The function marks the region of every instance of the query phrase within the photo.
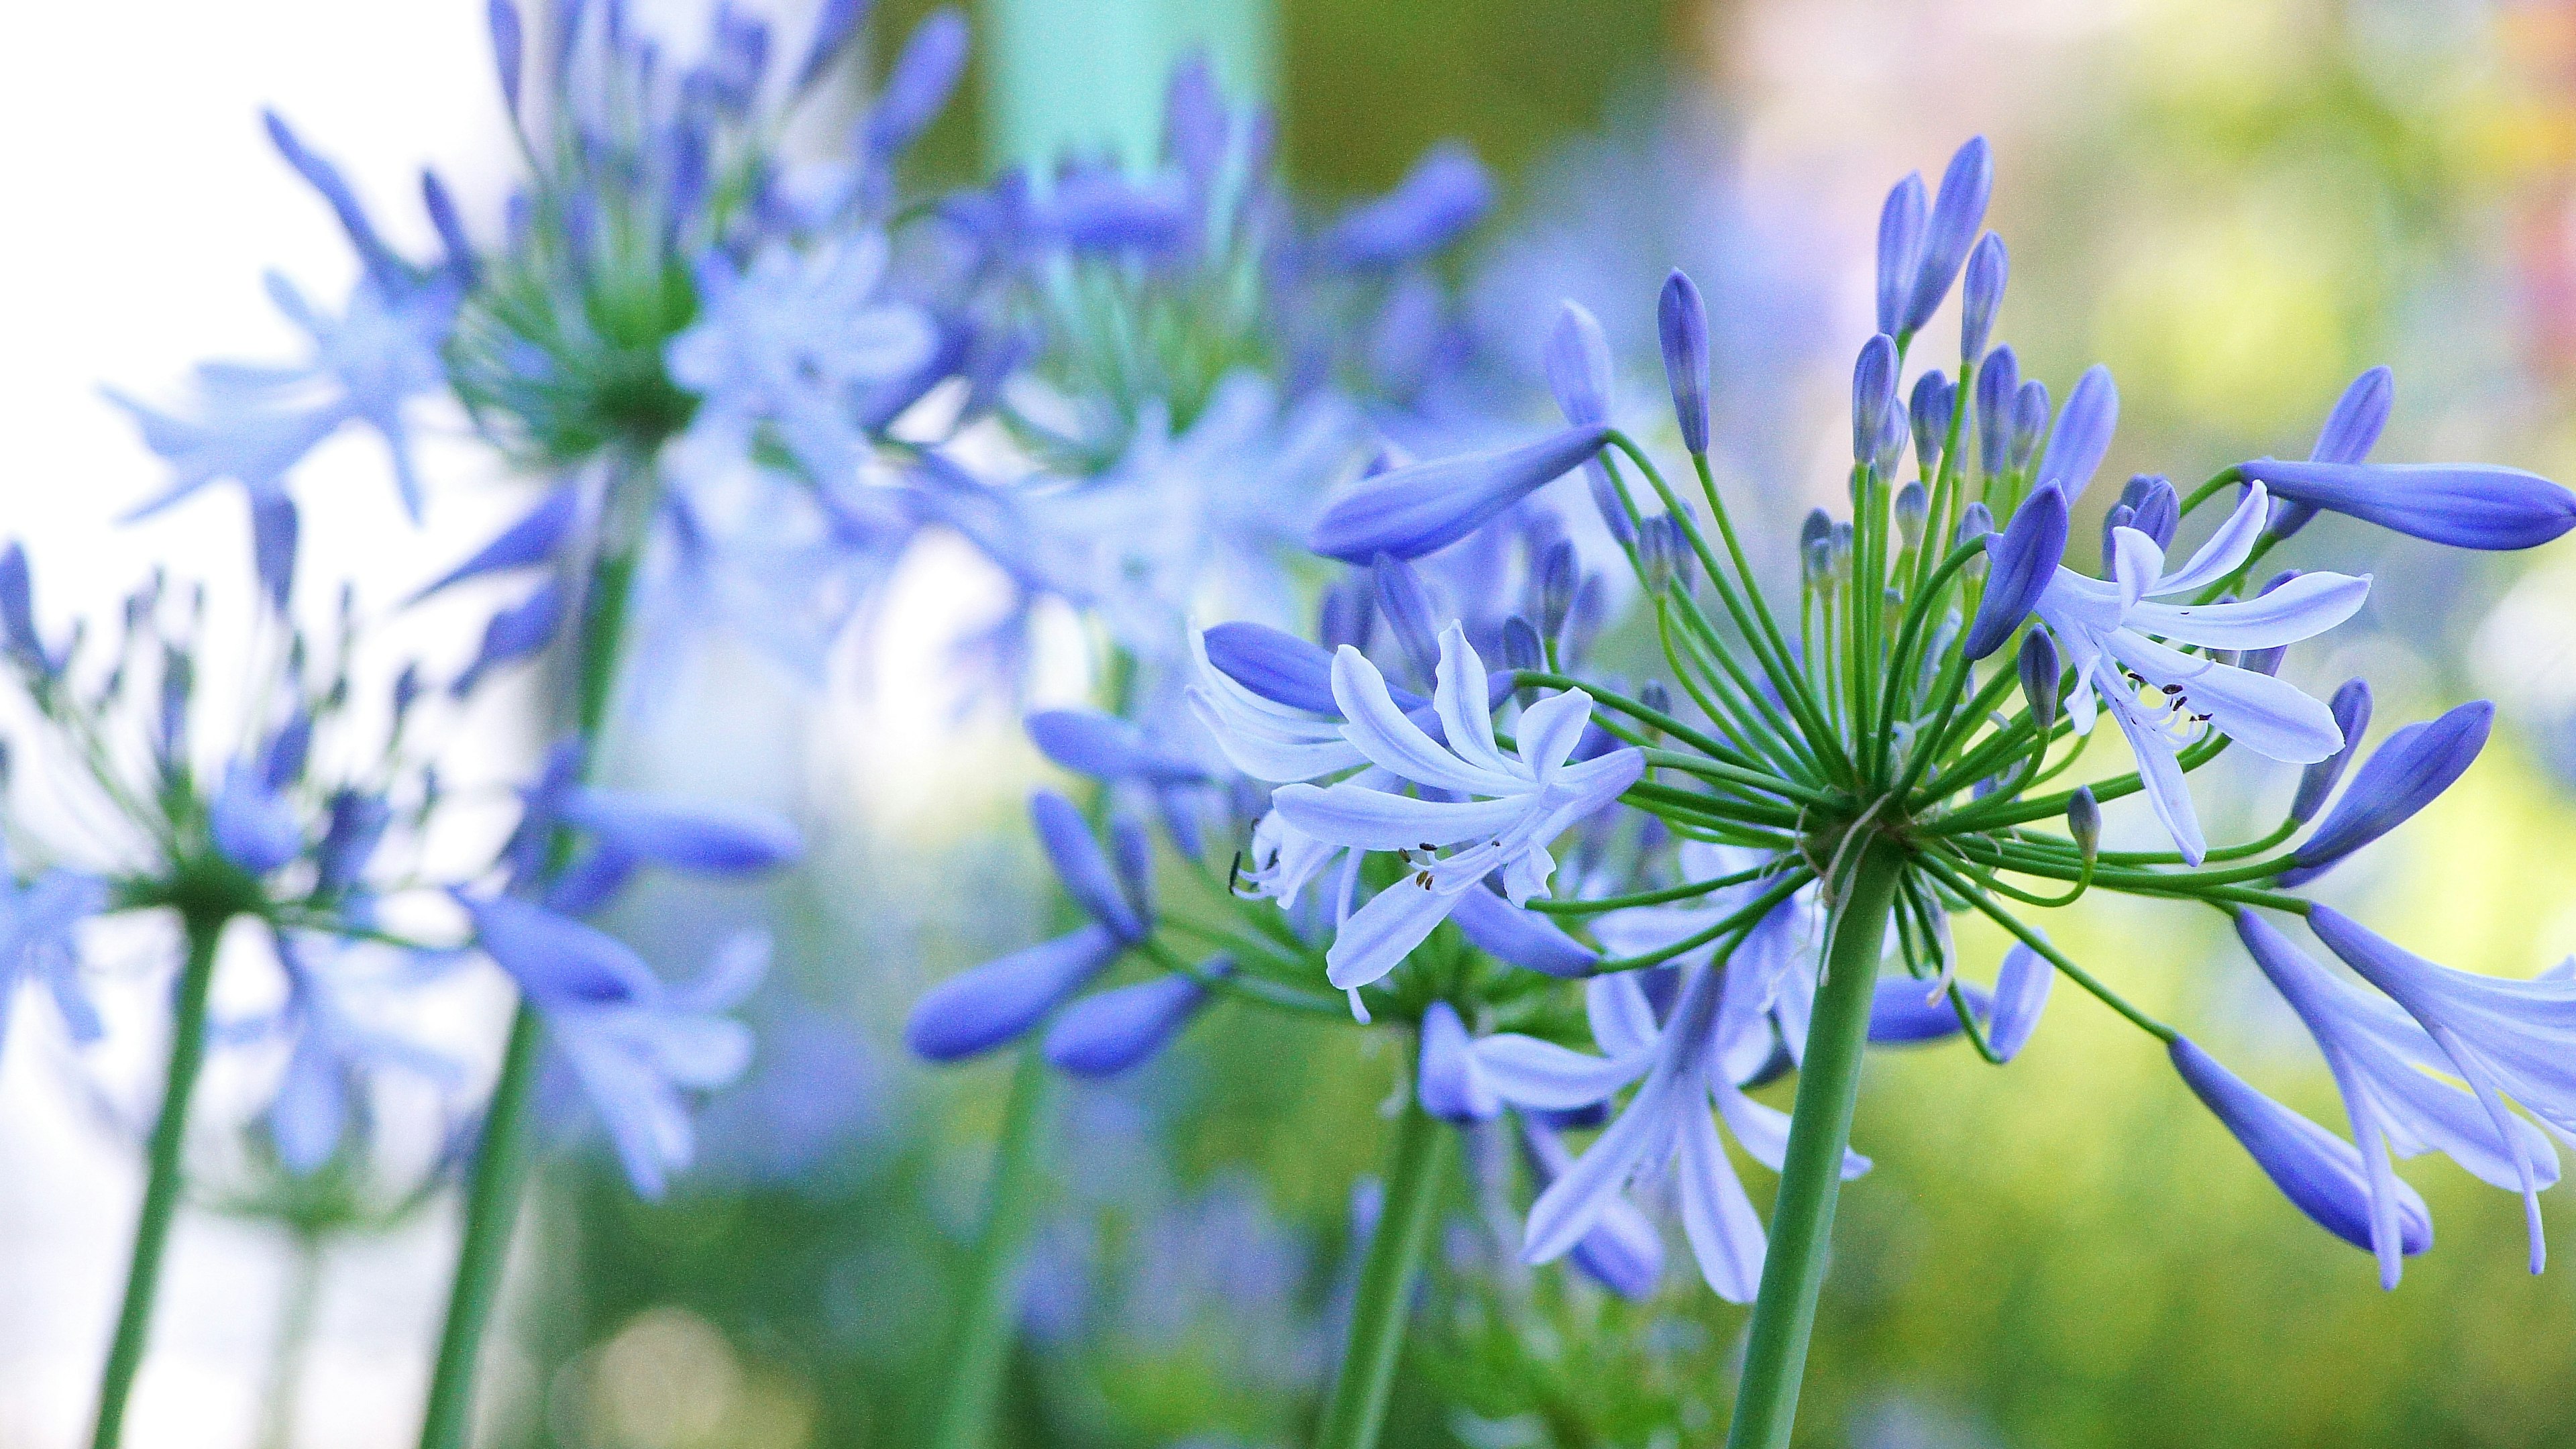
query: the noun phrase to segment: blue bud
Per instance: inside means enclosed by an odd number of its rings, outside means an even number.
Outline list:
[[[1364,651],[1369,648],[1376,621],[1374,578],[1370,574],[1354,571],[1326,588],[1319,601],[1317,636],[1323,651],[1327,676],[1330,656],[1345,644]],[[1293,642],[1312,650],[1302,639]]]
[[[1646,520],[1640,531],[1639,546],[1639,566],[1645,586],[1653,592],[1672,590],[1687,594],[1695,585],[1694,555],[1676,520],[1669,514],[1659,514]]]
[[[488,623],[477,656],[449,687],[458,699],[468,695],[491,669],[535,654],[551,643],[562,623],[565,610],[564,591],[559,580],[549,579],[519,604],[496,613]]]
[[[1543,349],[1543,370],[1553,397],[1567,424],[1576,427],[1607,422],[1612,381],[1612,362],[1608,343],[1595,316],[1570,298],[1564,301]]]
[[[2312,449],[2311,461],[2357,465],[2365,460],[2382,432],[2393,405],[2393,375],[2387,367],[2378,365],[2359,375],[2338,400]]]
[[[1864,465],[1871,464],[1880,453],[1887,428],[1887,421],[1896,404],[1897,376],[1897,354],[1893,338],[1883,332],[1872,337],[1861,349],[1854,367],[1852,405],[1854,462]]]
[[[1538,562],[1538,598],[1540,627],[1547,638],[1561,640],[1575,604],[1581,583],[1577,554],[1571,540],[1558,539],[1544,550]]]
[[[1434,1001],[1421,1020],[1416,1097],[1425,1112],[1442,1120],[1461,1123],[1491,1120],[1501,1112],[1501,1102],[1474,1059],[1471,1038],[1454,1007],[1446,1001]]]
[[[1504,662],[1507,668],[1519,670],[1544,670],[1546,666],[1543,644],[1537,628],[1524,616],[1516,614],[1506,617],[1501,630]]]
[[[2111,577],[2116,572],[2118,547],[2117,536],[2121,530],[2131,528],[2136,516],[2134,508],[2125,503],[2114,505],[2104,516],[2101,542],[2104,577]]]
[[[2007,283],[2009,266],[2008,253],[2000,236],[1988,231],[1970,254],[1966,264],[1963,296],[1961,357],[1963,366],[1984,356],[1994,320]]]
[[[881,163],[903,153],[941,112],[968,62],[969,28],[965,17],[954,6],[933,12],[914,29],[889,72],[865,120],[863,148],[870,158]]]
[[[1083,709],[1037,711],[1024,720],[1026,730],[1043,755],[1060,767],[1104,781],[1136,778],[1159,784],[1205,780],[1205,771],[1189,760],[1154,749],[1134,724],[1098,711]]]
[[[263,121],[274,146],[286,160],[329,205],[361,259],[371,280],[388,296],[401,294],[408,277],[408,269],[382,240],[344,177],[330,162],[308,149],[275,111],[263,111]]]
[[[2098,802],[2087,784],[2077,787],[2069,796],[2065,816],[2068,833],[2084,859],[2089,862],[2097,857],[2101,835],[2101,816]]]
[[[413,593],[406,602],[415,603],[466,579],[553,562],[579,515],[579,499],[575,486],[567,484],[550,491],[543,501],[468,558]]]
[[[421,187],[424,207],[448,255],[447,268],[457,278],[470,282],[476,271],[475,250],[453,197],[434,171],[426,170],[422,172]]]
[[[812,86],[858,31],[872,5],[872,0],[825,0],[811,32],[805,56],[796,73],[795,90],[802,91]]]
[[[2058,649],[2047,631],[2036,629],[2025,635],[2018,651],[2016,665],[2020,686],[2034,723],[2043,732],[2052,726],[2059,712],[2062,665]]]
[[[1920,262],[1901,330],[1909,335],[1923,328],[1945,298],[1981,228],[1991,192],[1993,171],[1990,147],[1983,136],[1970,138],[1954,155],[1945,172],[1923,239]]]
[[[2316,832],[2293,854],[2294,867],[2278,877],[2283,886],[2296,886],[2318,877],[2346,856],[2390,832],[2425,807],[2460,777],[2481,752],[2492,727],[2494,708],[2489,701],[2474,701],[2457,707],[2434,720],[2412,724],[2393,733],[2355,775],[2352,783]]]
[[[237,761],[226,769],[220,788],[206,808],[209,835],[218,852],[241,869],[255,876],[266,875],[296,858],[302,848],[301,827],[289,805],[262,781],[259,770],[250,763]]]
[[[292,592],[299,531],[298,511],[290,496],[282,490],[255,491],[251,500],[252,545],[255,577],[271,606],[282,615],[288,610]]]
[[[1043,790],[1032,793],[1030,810],[1041,843],[1067,895],[1123,945],[1143,940],[1149,928],[1121,887],[1116,872],[1076,806],[1060,794]]]
[[[1987,546],[1992,571],[1963,646],[1970,661],[1985,658],[2003,645],[2032,610],[2062,560],[2068,532],[2066,501],[2055,487],[2041,487],[2022,503],[2001,535],[1990,535]]]
[[[2373,697],[2368,683],[2355,677],[2337,689],[2329,705],[2343,741],[2341,747],[2326,759],[2304,767],[2288,818],[2303,824],[2316,815],[2359,750],[2372,713]]]
[[[1258,623],[1233,622],[1210,627],[1202,636],[1210,665],[1256,695],[1290,707],[1338,717],[1340,712],[1331,690],[1332,655],[1316,644]],[[1337,641],[1358,645],[1363,639]]]
[[[2016,353],[2006,344],[1989,354],[1976,376],[1976,401],[1982,475],[1990,479],[2001,475],[2007,467],[2014,440],[2014,418],[2020,383]]]
[[[2133,509],[2134,517],[2130,525],[2154,540],[2161,549],[2169,549],[2178,530],[2180,518],[2179,499],[2171,481],[2160,475],[2135,475],[2124,488],[2121,502]]]
[[[1136,182],[1112,171],[1084,171],[1061,177],[1045,211],[1045,226],[1066,245],[1077,250],[1163,254],[1173,251],[1187,242],[1192,221],[1186,199],[1174,185]]]
[[[1142,821],[1130,813],[1119,811],[1109,819],[1110,857],[1120,885],[1130,903],[1143,920],[1150,922],[1158,916],[1158,902],[1155,887],[1153,855],[1150,837]]]
[[[1883,204],[1877,238],[1877,331],[1890,337],[1902,329],[1923,256],[1927,190],[1919,173],[1910,173],[1891,190]]]
[[[1315,552],[1348,562],[1367,562],[1382,552],[1410,560],[1453,543],[1599,451],[1610,429],[1594,425],[1570,428],[1516,448],[1410,464],[1366,478],[1328,507],[1310,532],[1309,545]]]
[[[1047,1031],[1042,1048],[1049,1063],[1072,1076],[1101,1079],[1127,1071],[1161,1051],[1209,1001],[1209,990],[1192,976],[1175,972],[1150,981],[1087,996],[1068,1007]],[[1223,975],[1230,964],[1218,957],[1202,967],[1211,974]]]
[[[1867,1039],[1874,1045],[1901,1045],[1927,1043],[1957,1034],[1963,1029],[1946,991],[1935,992],[1929,982],[1907,978],[1878,981],[1874,989]],[[1958,985],[1973,1014],[1983,1018],[1991,1002],[1985,990],[1967,982]]]
[[[1439,659],[1437,614],[1421,575],[1406,562],[1382,553],[1372,564],[1378,613],[1387,623],[1419,682],[1434,679]]]
[[[334,894],[356,885],[391,822],[391,808],[382,797],[343,788],[332,795],[325,834],[316,852],[317,893]]]
[[[2290,1201],[2317,1223],[2345,1241],[2366,1250],[2371,1247],[2369,1177],[2356,1147],[2250,1087],[2186,1038],[2176,1037],[2169,1045],[2169,1057],[2188,1086],[2221,1121]],[[2395,1181],[2401,1220],[2401,1249],[2407,1255],[2420,1254],[2432,1245],[2432,1228],[2427,1207],[2410,1185]]]
[[[507,110],[515,117],[520,106],[524,53],[524,29],[521,14],[512,0],[489,0],[487,16],[498,75]]]
[[[18,665],[37,674],[50,675],[58,671],[62,663],[48,651],[37,631],[33,610],[31,571],[24,545],[13,540],[0,553],[0,645]]]
[[[475,899],[451,890],[451,895],[467,910],[475,928],[475,944],[511,976],[523,992],[542,1005],[603,1005],[627,1002],[652,990],[656,979],[634,950],[605,932],[512,896]]]
[[[1982,500],[1972,501],[1963,509],[1953,540],[1953,547],[1981,539],[1994,531],[1994,522],[1991,511]],[[1982,567],[1983,560],[1971,560],[1968,568],[1973,571]]]
[[[1479,885],[1460,892],[1450,918],[1473,945],[1505,962],[1547,975],[1565,978],[1582,977],[1601,959],[1598,952],[1571,937],[1546,916],[1517,906]]]
[[[1705,454],[1709,447],[1710,344],[1705,306],[1698,288],[1685,273],[1677,269],[1668,274],[1658,304],[1659,337],[1674,408],[1686,450],[1694,454]]]
[[[1098,975],[1124,948],[1109,928],[1095,924],[959,973],[926,993],[916,1004],[906,1024],[906,1044],[919,1058],[942,1063],[976,1055],[1019,1037]]]
[[[1938,369],[1922,374],[1913,389],[1908,410],[1918,468],[1926,479],[1934,476],[1938,470],[1952,420],[1956,389]]]
[[[766,811],[693,802],[682,804],[636,794],[575,785],[561,792],[555,807],[557,817],[594,837],[600,844],[629,859],[698,874],[735,875],[754,873],[790,863],[801,855],[802,839],[786,821]]]
[[[2539,475],[2511,468],[2460,464],[2377,464],[2279,460],[2266,458],[2239,465],[2246,480],[2263,482],[2274,497],[2355,517],[2425,541],[2472,549],[2497,551],[2530,548],[2555,539],[2576,525],[2576,494]]]
[[[2037,484],[2058,486],[2071,504],[2083,494],[2107,451],[2117,421],[2118,401],[2116,388],[2107,367],[2097,363],[2081,375],[2058,417],[2035,479]]]
[[[1898,492],[1891,506],[1892,521],[1903,548],[1911,550],[1920,546],[1927,521],[1929,508],[1928,493],[1922,481],[1917,479],[1908,481]]]
[[[2029,467],[2038,453],[2041,440],[2048,436],[2051,413],[2051,398],[2045,384],[2035,378],[2023,382],[2015,395],[2013,413],[2013,432],[2009,454],[2009,465],[2017,470]]]
[[[302,779],[307,767],[313,733],[312,715],[299,707],[270,738],[261,750],[258,777],[267,790],[279,791]]]
[[[1492,205],[1493,187],[1483,167],[1465,146],[1452,142],[1431,148],[1389,194],[1349,209],[1325,235],[1325,252],[1346,267],[1385,267],[1416,260],[1444,248],[1476,223]]]
[[[1997,976],[1987,1033],[1988,1047],[2005,1062],[2015,1057],[2033,1034],[2043,1012],[2054,978],[2054,967],[2045,957],[2025,943],[2016,942],[2006,955]]]

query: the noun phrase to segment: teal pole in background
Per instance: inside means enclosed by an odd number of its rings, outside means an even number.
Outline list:
[[[1157,153],[1164,85],[1173,61],[1195,47],[1208,52],[1221,91],[1229,101],[1267,103],[1276,92],[1277,32],[1274,0],[984,0],[981,10],[985,52],[986,113],[995,164],[1024,163],[1041,172],[1069,147],[1091,155],[1109,149],[1133,171],[1149,165]]]

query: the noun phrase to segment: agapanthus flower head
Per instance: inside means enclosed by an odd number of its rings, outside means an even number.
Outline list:
[[[1215,745],[1193,790],[1225,783],[1238,846],[1222,899],[1147,903],[1068,804],[1040,812],[1060,881],[1092,924],[936,988],[915,1012],[914,1046],[940,1058],[986,1049],[1033,1027],[1121,958],[1164,973],[1083,1006],[1059,1054],[1070,1064],[1124,1065],[1219,992],[1310,1015],[1335,1011],[1413,1035],[1412,1097],[1427,1115],[1474,1134],[1517,1114],[1535,1179],[1523,1252],[1534,1263],[1585,1251],[1621,1292],[1652,1278],[1627,1190],[1666,1177],[1704,1280],[1730,1300],[1755,1298],[1771,1243],[1722,1135],[1788,1178],[1778,1198],[1810,1263],[1836,1183],[1868,1166],[1848,1150],[1849,1108],[1869,1048],[1957,1042],[2002,1065],[2030,1047],[2058,973],[2160,1041],[2179,1072],[2302,1210],[2389,1264],[2431,1241],[2423,1203],[2386,1172],[2387,1156],[2439,1147],[2488,1180],[2534,1192],[2557,1168],[2504,1101],[2567,1129],[2565,983],[2466,979],[2400,953],[2291,889],[2419,810],[2474,758],[2486,715],[2475,705],[2385,744],[2301,845],[2367,722],[2366,689],[2320,702],[2283,677],[2283,655],[2353,616],[2371,579],[2312,567],[2253,583],[2281,516],[2263,464],[2240,465],[2189,491],[2138,472],[2108,509],[2098,577],[2067,549],[2070,509],[2109,456],[2119,399],[2105,367],[2074,379],[2062,407],[1990,333],[2004,265],[2000,241],[1978,241],[1992,161],[1971,142],[1933,197],[1909,176],[1881,212],[1877,321],[1854,366],[1849,511],[1817,509],[1796,528],[1797,589],[1776,591],[1735,501],[1690,429],[1699,377],[1689,289],[1668,283],[1657,311],[1690,465],[1672,475],[1616,422],[1590,312],[1563,309],[1538,354],[1566,427],[1493,448],[1372,468],[1322,511],[1306,542],[1349,568],[1324,593],[1319,644],[1247,619],[1195,630],[1187,717],[1050,727],[1058,755],[1130,794],[1181,778],[1154,744],[1198,727]],[[2325,1049],[2355,1115],[2350,1143],[2270,1102],[2075,960],[2024,913],[2072,906],[2098,890],[2225,911]],[[1581,466],[1633,580],[1638,680],[1603,674],[1575,647],[1588,567],[1530,497]],[[2187,775],[2230,749],[2309,769],[2285,820],[2261,839],[2210,844]],[[2520,538],[2495,509],[2545,512],[2553,485],[2493,485],[2497,470],[2458,470],[2483,522],[2415,531],[2467,543]],[[1966,268],[1961,373],[1906,369],[1906,346]],[[2285,957],[2258,910],[2299,914],[2385,1001]],[[1961,962],[1957,915],[1988,919],[2012,939],[1989,987]],[[2322,450],[2354,454],[2375,432],[2385,382],[2360,388]],[[2126,763],[2062,785],[2108,710]],[[2167,837],[2150,848],[2105,849],[2122,813],[2145,808]],[[1790,1071],[1802,1074],[1796,1125],[1745,1092]],[[1208,941],[1227,943],[1227,976],[1189,964]]]

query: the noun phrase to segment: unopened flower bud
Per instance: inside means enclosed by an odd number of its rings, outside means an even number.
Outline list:
[[[2088,785],[2077,789],[2069,799],[2066,815],[2067,828],[2088,867],[2096,860],[2099,850],[2101,823],[2099,807]]]
[[[1966,263],[1962,316],[1962,360],[1973,361],[1983,355],[2008,277],[2008,254],[2000,237],[1989,230],[1977,243]]]
[[[1940,371],[1935,370],[1922,375],[1911,393],[1909,414],[1918,469],[1929,478],[1938,470],[1952,420],[1956,389]]]
[[[1685,447],[1692,454],[1705,454],[1709,445],[1708,391],[1710,374],[1708,324],[1702,296],[1687,274],[1675,269],[1667,278],[1658,306],[1659,335],[1673,403]]]
[[[2133,508],[2134,520],[2130,525],[2155,540],[2160,548],[2170,548],[2180,521],[2179,499],[2171,482],[2160,475],[2136,475],[2124,489],[2121,502]]]
[[[1669,688],[1660,680],[1649,680],[1639,690],[1637,701],[1647,709],[1660,714],[1670,715],[1672,710],[1672,699]]]
[[[1506,619],[1502,627],[1502,639],[1505,663],[1509,668],[1517,670],[1543,670],[1547,667],[1540,634],[1526,617],[1515,614]]]
[[[1545,550],[1539,562],[1539,629],[1545,638],[1560,638],[1574,601],[1578,582],[1576,552],[1571,541],[1560,539]]]
[[[2043,735],[2053,726],[2059,711],[2059,687],[2062,669],[2059,653],[2053,640],[2045,630],[2034,629],[2023,638],[2016,661],[2020,684],[2034,723]]]
[[[1853,457],[1856,464],[1872,464],[1882,448],[1888,418],[1897,406],[1897,354],[1893,339],[1883,332],[1873,336],[1862,348],[1854,366],[1852,399]]]
[[[1929,506],[1928,494],[1922,483],[1918,480],[1906,483],[1899,491],[1893,503],[1893,521],[1903,546],[1909,550],[1919,547],[1925,530]]]

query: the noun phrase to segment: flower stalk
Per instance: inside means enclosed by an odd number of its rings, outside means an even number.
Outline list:
[[[1784,1449],[1788,1445],[1822,1284],[1829,1264],[1830,1236],[1856,1104],[1883,941],[1905,870],[1902,847],[1874,833],[1861,842],[1833,908],[1824,964],[1796,1090],[1786,1154],[1770,1223],[1770,1239],[1749,1329],[1745,1362],[1727,1442],[1728,1449]]]
[[[1414,1281],[1431,1239],[1455,1143],[1451,1128],[1430,1116],[1410,1089],[1391,1144],[1383,1203],[1364,1259],[1343,1354],[1315,1441],[1316,1449],[1375,1449],[1381,1434],[1401,1353]]]
[[[990,1442],[1012,1339],[1019,1281],[1018,1266],[1035,1220],[1036,1186],[1045,1144],[1043,1128],[1052,1083],[1038,1041],[1023,1045],[1015,1063],[985,1199],[982,1227],[969,1266],[961,1312],[947,1360],[950,1368],[931,1440],[934,1449],[977,1449]]]
[[[227,907],[185,911],[181,919],[188,949],[177,987],[173,1029],[162,1098],[148,1145],[148,1173],[117,1324],[102,1373],[92,1449],[113,1449],[121,1442],[124,1414],[145,1352],[164,1252],[184,1188],[184,1154],[187,1114],[207,1048],[209,997],[221,936],[233,912]]]

